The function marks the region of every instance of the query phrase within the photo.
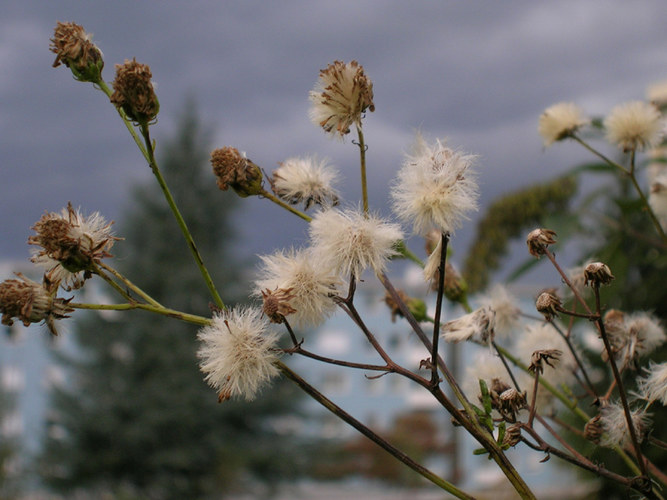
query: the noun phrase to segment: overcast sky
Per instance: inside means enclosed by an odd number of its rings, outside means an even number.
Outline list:
[[[667,4],[662,0],[513,1],[493,2],[453,1],[206,1],[91,1],[2,0],[0,22],[0,162],[3,174],[0,186],[0,258],[27,258],[29,228],[45,210],[58,211],[70,200],[86,212],[99,211],[109,219],[119,220],[127,206],[130,185],[150,181],[151,174],[111,106],[91,85],[75,82],[65,67],[51,68],[54,56],[47,48],[56,21],[75,21],[92,32],[106,59],[105,80],[113,80],[113,65],[131,57],[151,66],[161,105],[159,120],[152,133],[158,142],[174,133],[174,122],[188,95],[195,95],[205,121],[215,127],[215,146],[233,145],[269,171],[289,156],[317,153],[330,158],[344,176],[343,198],[351,203],[358,199],[358,152],[349,139],[342,143],[331,140],[308,120],[308,96],[321,69],[334,60],[359,60],[374,83],[376,112],[368,114],[364,127],[368,146],[371,205],[387,216],[387,189],[418,128],[430,139],[448,137],[450,145],[478,155],[482,204],[513,188],[548,177],[589,156],[572,144],[559,144],[544,151],[535,127],[542,109],[561,100],[575,101],[591,114],[606,114],[616,103],[644,97],[646,86],[667,78]],[[245,245],[253,254],[303,240],[304,224],[265,200],[245,199],[242,208],[259,237],[247,234]],[[474,221],[455,235],[453,245],[462,251],[473,233]]]

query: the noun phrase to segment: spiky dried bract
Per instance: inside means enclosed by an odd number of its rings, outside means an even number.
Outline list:
[[[542,374],[544,371],[544,365],[550,366],[552,368],[556,368],[563,352],[557,349],[547,349],[545,350],[538,350],[533,352],[531,356],[531,362],[528,368],[529,372]]]
[[[321,264],[309,250],[299,250],[291,249],[287,251],[279,251],[271,255],[261,256],[262,266],[259,273],[259,277],[255,282],[255,295],[260,295],[263,290],[288,289],[291,296],[287,302],[295,310],[289,317],[290,324],[299,328],[318,326],[336,310],[336,305],[332,297],[337,295],[342,282],[332,270]]]
[[[98,47],[92,43],[92,35],[86,32],[82,26],[72,22],[63,23],[57,22],[51,42],[50,49],[56,56],[53,67],[63,64],[69,68],[77,80],[85,82],[100,82],[104,63],[102,53]]]
[[[124,65],[116,64],[116,75],[112,85],[114,91],[110,98],[111,102],[118,108],[122,109],[130,120],[144,126],[156,119],[160,106],[151,80],[152,74],[149,65],[138,63],[134,57],[132,60],[125,60]]]
[[[226,191],[230,186],[241,197],[246,197],[252,195],[259,195],[263,193],[262,174],[260,167],[244,156],[235,148],[227,146],[212,151],[210,160],[216,180],[219,189]]]
[[[538,258],[545,253],[547,246],[556,243],[555,237],[556,235],[555,231],[543,228],[538,228],[529,233],[526,240],[529,251],[530,254]]]
[[[261,291],[263,302],[263,312],[269,319],[273,323],[282,323],[285,321],[285,317],[297,311],[289,303],[289,301],[294,298],[291,288],[285,289],[278,288],[273,290],[267,289]]]
[[[604,121],[607,140],[627,152],[634,150],[643,150],[657,144],[663,135],[663,124],[660,113],[654,105],[641,101],[632,101],[615,106]]]
[[[89,276],[94,264],[104,258],[111,257],[109,251],[118,238],[112,235],[111,228],[113,222],[109,223],[97,212],[86,217],[78,210],[74,210],[70,202],[66,208],[61,210],[60,214],[46,212],[32,228],[37,233],[28,238],[28,243],[42,248],[34,253],[30,261],[45,268],[48,280],[52,282],[62,284],[65,289],[80,288]]]
[[[609,285],[614,278],[609,267],[605,264],[601,262],[592,262],[585,267],[584,270],[585,285],[591,284],[591,286],[600,285]]]
[[[202,342],[197,353],[200,360],[200,369],[206,374],[205,379],[218,393],[219,400],[224,401],[234,397],[243,397],[247,400],[253,400],[261,388],[269,383],[271,379],[280,373],[274,363],[279,358],[275,350],[279,336],[274,332],[269,331],[269,324],[262,316],[262,311],[255,308],[239,307],[216,314],[212,319],[211,324],[200,329],[197,338]]]
[[[307,211],[314,203],[323,207],[330,207],[338,204],[339,197],[337,192],[333,187],[333,183],[338,179],[338,172],[325,160],[321,160],[315,157],[299,158],[289,158],[281,163],[278,169],[274,170],[271,185],[275,194],[281,198],[294,205],[302,203]]]
[[[489,307],[495,311],[495,326],[494,330],[497,335],[509,337],[519,324],[521,311],[518,307],[518,299],[511,294],[507,288],[500,284],[496,284],[484,295],[479,298],[479,302],[481,306]]]
[[[432,145],[427,144],[422,137],[418,135],[411,155],[407,155],[392,187],[390,193],[393,200],[393,209],[400,219],[413,225],[414,232],[425,236],[434,228],[443,233],[452,233],[462,225],[462,221],[468,219],[468,212],[477,209],[478,189],[475,172],[471,168],[476,157],[452,150],[439,141]]]
[[[71,299],[56,298],[55,296],[58,285],[47,281],[42,284],[33,281],[17,272],[18,279],[10,279],[0,283],[0,312],[2,312],[2,325],[13,325],[13,318],[20,320],[24,326],[28,326],[32,323],[38,323],[44,321],[53,335],[57,335],[55,324],[56,320],[67,318],[67,314],[75,310],[68,306]]]
[[[647,355],[667,341],[667,335],[664,328],[657,317],[647,312],[637,312],[629,314],[613,309],[607,312],[604,317],[604,326],[612,347],[615,357],[623,368],[634,368],[639,357]],[[606,361],[607,357],[605,352],[602,358]]]
[[[488,307],[482,307],[457,319],[447,322],[441,326],[441,334],[442,338],[449,342],[457,343],[461,341],[467,340],[484,345],[488,345],[494,339],[495,315],[495,311]]]
[[[600,424],[604,432],[600,439],[601,446],[612,446],[617,445],[624,446],[630,442],[631,438],[623,406],[617,402],[612,402],[601,408],[600,413]],[[631,418],[638,441],[642,442],[649,428],[650,421],[649,416],[643,409],[639,408],[635,410],[630,410]]]
[[[553,291],[544,291],[536,298],[536,310],[545,316],[546,321],[551,321],[553,318],[558,316],[558,313],[562,307],[559,297]]]
[[[581,127],[589,123],[590,120],[586,117],[580,107],[573,103],[569,102],[563,102],[552,105],[543,112],[539,118],[538,131],[544,142],[544,146],[549,146],[555,142],[560,141],[571,136]]]
[[[364,270],[368,268],[379,274],[383,272],[389,258],[397,254],[395,247],[396,243],[404,237],[399,225],[388,222],[373,214],[366,214],[358,209],[330,209],[316,214],[310,224],[309,231],[313,250],[323,266],[332,269],[344,278],[348,278],[352,275],[356,278],[360,278]]]
[[[649,368],[645,369],[646,376],[638,379],[639,392],[642,398],[650,402],[659,401],[663,406],[667,406],[667,362],[657,363],[650,362]]]
[[[321,127],[329,134],[341,138],[350,132],[350,127],[354,124],[360,127],[363,113],[367,110],[374,111],[372,82],[366,75],[362,66],[356,60],[346,63],[336,60],[320,72],[318,81],[309,95],[312,105],[309,113],[312,122]]]

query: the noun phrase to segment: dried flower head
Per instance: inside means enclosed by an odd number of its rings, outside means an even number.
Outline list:
[[[414,318],[418,321],[424,321],[427,316],[427,308],[425,302],[421,299],[410,297],[402,290],[396,290],[397,294],[399,298],[407,308]],[[396,317],[404,317],[404,315],[399,304],[389,292],[387,291],[383,300],[390,310],[392,323],[396,321]]]
[[[415,232],[424,235],[428,234],[433,228],[445,233],[453,233],[455,229],[459,228],[469,212],[477,209],[478,189],[475,172],[471,168],[476,157],[452,150],[439,141],[429,146],[421,136],[417,136],[412,154],[406,157],[391,190],[394,211],[400,219],[412,224]]]
[[[506,287],[500,284],[496,284],[491,288],[487,294],[480,297],[479,302],[481,306],[489,307],[495,311],[495,326],[494,330],[496,335],[509,336],[515,330],[519,323],[521,311],[517,306],[519,300],[511,294]]]
[[[614,278],[609,267],[605,264],[601,262],[594,262],[587,265],[584,270],[585,285],[591,284],[591,286],[608,285]]]
[[[262,310],[251,308],[237,308],[214,315],[211,324],[202,328],[197,335],[202,343],[198,351],[198,356],[201,360],[200,368],[206,375],[205,379],[218,393],[219,401],[224,401],[237,396],[242,396],[247,400],[253,400],[261,387],[280,373],[274,364],[277,359],[275,348],[278,341],[278,335],[268,330],[269,323],[262,319]]]
[[[605,329],[610,341],[615,357],[623,368],[635,368],[638,358],[648,354],[667,341],[667,335],[660,321],[650,313],[638,312],[628,314],[612,309],[607,312],[604,317]],[[606,350],[603,355],[603,359],[607,361]]]
[[[503,419],[510,423],[516,423],[516,416],[520,410],[526,408],[526,392],[521,393],[514,388],[510,386],[499,378],[493,378],[489,387],[489,392],[492,408],[498,411]]]
[[[601,415],[599,414],[589,420],[585,425],[584,430],[584,437],[588,440],[596,444],[599,444],[602,437],[604,431],[602,427],[601,419]]]
[[[144,126],[156,119],[160,107],[159,102],[154,90],[154,86],[151,80],[152,74],[149,66],[137,62],[133,57],[132,61],[126,60],[123,65],[116,64],[116,75],[112,85],[114,91],[110,98],[111,102],[118,108],[122,109],[128,118],[132,121]]]
[[[645,369],[646,376],[638,379],[639,392],[642,398],[650,402],[660,401],[663,406],[667,406],[667,362],[659,363],[650,362],[649,368]]]
[[[259,195],[264,192],[262,181],[262,172],[259,166],[258,166],[239,152],[236,148],[227,146],[212,151],[210,160],[216,180],[219,189],[226,191],[230,186],[241,197],[246,197],[252,195]]]
[[[545,316],[546,321],[551,321],[553,318],[558,316],[558,312],[562,309],[561,302],[557,295],[556,296],[555,291],[544,291],[536,299],[536,310]]]
[[[367,109],[374,112],[373,95],[373,85],[369,78],[365,75],[363,67],[356,61],[345,63],[337,60],[320,71],[318,82],[309,96],[312,103],[310,111],[310,117],[314,124],[323,128],[327,133],[341,138],[350,132],[350,127],[354,124],[361,128],[362,115]]]
[[[555,369],[563,353],[563,352],[557,349],[548,349],[546,350],[538,350],[533,352],[531,356],[531,362],[528,368],[529,371],[533,373],[538,373],[542,374],[544,371],[544,364],[545,364]]]
[[[618,445],[623,446],[630,442],[630,434],[623,406],[619,403],[615,402],[602,407],[600,411],[600,423],[604,432],[600,440],[600,444],[604,446],[609,446]],[[631,418],[637,438],[641,442],[644,438],[649,427],[649,415],[642,409],[631,410]]]
[[[403,238],[403,234],[398,225],[387,222],[373,214],[365,214],[357,209],[340,210],[336,209],[330,209],[316,214],[310,224],[309,231],[313,246],[313,250],[323,266],[327,267],[345,277],[353,276],[359,278],[366,268],[370,268],[378,274],[383,272],[389,258],[397,254],[395,247],[396,243]]]
[[[57,55],[52,67],[63,64],[69,68],[77,80],[85,82],[101,82],[101,75],[104,64],[102,52],[92,41],[92,35],[86,32],[82,26],[72,22],[65,23],[57,22],[51,42],[50,50]]]
[[[290,305],[289,301],[294,298],[291,288],[285,289],[278,288],[274,290],[267,289],[261,291],[263,302],[263,311],[272,323],[282,323],[285,321],[285,317],[296,312],[296,310]]]
[[[545,146],[549,146],[555,142],[559,141],[571,136],[581,127],[587,124],[590,120],[585,117],[582,110],[576,104],[569,102],[562,102],[551,106],[542,113],[539,120],[538,130],[543,139]]]
[[[329,165],[327,160],[319,160],[315,157],[307,158],[290,158],[281,163],[278,169],[274,170],[271,186],[276,195],[292,204],[298,204],[303,203],[306,210],[315,204],[325,207],[338,205],[338,194],[332,185],[338,178],[338,173],[333,167]]]
[[[663,125],[659,111],[654,105],[641,101],[632,101],[614,107],[603,123],[607,131],[607,140],[616,145],[624,151],[641,150],[648,148],[658,143],[662,135]]]
[[[55,326],[55,320],[67,318],[67,314],[74,310],[68,306],[71,299],[56,298],[55,296],[58,285],[46,281],[42,284],[33,281],[17,272],[18,279],[10,279],[0,283],[0,312],[2,312],[2,324],[13,325],[13,317],[19,320],[26,326],[44,321],[52,335],[58,335]]]
[[[538,258],[545,253],[546,247],[556,243],[555,237],[556,233],[552,230],[541,228],[531,231],[529,234],[526,241],[529,249],[530,254]]]
[[[503,440],[502,445],[503,449],[513,447],[520,442],[521,438],[521,424],[514,424],[507,427]]]
[[[452,321],[447,322],[441,326],[442,336],[446,341],[456,343],[465,340],[469,340],[484,345],[488,345],[494,339],[495,315],[495,311],[488,307],[483,307]]]
[[[331,270],[324,266],[307,250],[296,250],[292,249],[288,251],[280,251],[270,255],[261,256],[262,266],[255,284],[255,295],[260,295],[262,291],[268,289],[272,290],[279,289],[290,290],[290,296],[287,300],[288,304],[294,311],[290,317],[290,324],[297,327],[318,326],[337,309],[333,299],[338,293],[341,281]]]
[[[28,238],[28,243],[42,248],[33,254],[31,261],[36,264],[46,268],[49,281],[62,284],[65,289],[81,287],[85,279],[89,278],[94,264],[104,258],[112,256],[108,251],[119,238],[112,236],[111,227],[113,222],[109,223],[97,212],[85,217],[68,202],[67,208],[62,210],[60,214],[46,212],[32,228],[37,233]]]

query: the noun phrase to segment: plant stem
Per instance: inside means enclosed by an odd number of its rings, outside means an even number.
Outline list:
[[[173,318],[189,323],[205,326],[211,323],[211,319],[200,316],[191,314],[159,306],[134,302],[122,304],[96,304],[78,303],[70,302],[68,305],[76,309],[97,310],[109,310],[116,311],[133,310],[138,309]]]
[[[364,213],[368,215],[369,209],[368,194],[366,170],[366,146],[364,141],[364,137],[361,126],[357,124],[356,128],[358,137],[358,145],[360,152],[360,167],[361,177],[362,199]]]
[[[293,207],[271,193],[265,190],[262,190],[261,196],[266,198],[283,208],[296,215],[309,223],[313,218]]]
[[[437,290],[436,306],[434,318],[434,322],[431,346],[431,383],[435,388],[439,383],[438,366],[437,362],[438,354],[438,345],[440,334],[440,324],[444,291],[445,276],[446,264],[447,248],[449,240],[449,233],[441,233],[441,253],[440,257]]]
[[[103,269],[111,274],[142,298],[147,302],[152,305],[158,307],[163,307],[160,303],[154,299],[140,288],[133,283],[123,275],[113,268],[102,262],[99,262],[98,265]]]

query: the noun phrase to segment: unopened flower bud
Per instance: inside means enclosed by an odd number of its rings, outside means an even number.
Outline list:
[[[403,290],[397,290],[397,294],[399,298],[405,305],[413,316],[418,321],[424,321],[427,316],[427,308],[425,302],[421,299],[409,297]],[[390,310],[392,323],[396,321],[396,317],[404,317],[398,302],[394,300],[393,296],[387,291],[384,300]]]
[[[71,70],[73,75],[77,81],[98,83],[102,79],[101,75],[104,64],[102,53],[98,47],[91,42],[92,36],[84,31],[83,27],[72,22],[66,23],[58,22],[54,31],[54,36],[51,40],[50,50],[57,55],[52,67],[63,64]]]
[[[277,289],[273,291],[266,289],[261,292],[263,300],[263,312],[269,319],[272,323],[283,323],[286,316],[297,311],[290,305],[289,301],[294,298],[293,289],[289,288],[290,289]]]
[[[527,238],[527,243],[530,254],[538,258],[544,254],[547,246],[556,243],[555,237],[556,233],[550,229],[539,228],[530,232]]]
[[[555,293],[549,292],[543,292],[538,297],[536,301],[536,307],[537,311],[544,315],[545,319],[549,321],[558,316],[559,309],[561,308],[561,301]]]
[[[110,98],[111,102],[118,108],[122,109],[130,120],[141,125],[146,125],[156,119],[160,106],[151,80],[152,74],[149,65],[138,63],[134,57],[132,61],[126,60],[123,65],[116,64],[116,75],[113,85],[113,93]]]
[[[58,335],[55,326],[55,319],[68,318],[67,313],[74,311],[68,305],[71,299],[54,298],[55,290],[59,284],[46,282],[42,284],[33,281],[18,273],[20,280],[12,279],[0,283],[0,312],[2,312],[2,324],[13,325],[13,318],[17,318],[26,326],[44,321],[53,335]]]
[[[262,182],[262,172],[260,168],[250,160],[241,155],[237,149],[228,146],[214,150],[211,154],[211,162],[219,189],[224,191],[231,187],[241,197],[245,197],[264,193]]]
[[[605,264],[601,262],[595,262],[587,265],[584,270],[585,285],[588,285],[590,281],[591,285],[608,285],[614,278],[609,267]]]

